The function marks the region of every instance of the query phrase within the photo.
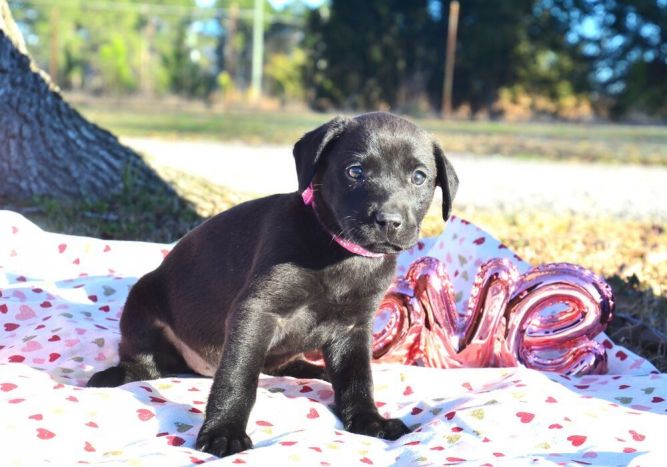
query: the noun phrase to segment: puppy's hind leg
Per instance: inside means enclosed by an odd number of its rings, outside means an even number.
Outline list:
[[[131,361],[121,361],[118,365],[93,374],[87,384],[88,387],[116,387],[134,381],[156,379],[162,375],[157,368],[153,356],[149,354],[135,356]]]
[[[126,304],[120,324],[122,335],[119,347],[120,361],[118,365],[94,374],[87,383],[87,387],[114,387],[135,381],[156,379],[169,374],[192,371],[178,351],[164,334],[164,326],[159,323],[153,311],[153,303],[144,298],[150,298],[154,291],[150,286],[150,274],[140,280],[131,291]]]
[[[175,347],[168,340],[159,326],[151,324],[147,329],[143,329],[140,333],[128,335],[124,333],[119,347],[120,361],[118,365],[94,374],[87,383],[87,387],[114,387],[134,381],[157,379],[168,374],[192,372],[183,358]]]

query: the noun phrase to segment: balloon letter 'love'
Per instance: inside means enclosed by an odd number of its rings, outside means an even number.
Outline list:
[[[425,257],[414,262],[404,277],[398,278],[385,297],[375,316],[372,347],[374,360],[446,368],[524,365],[538,370],[577,375],[607,372],[606,350],[593,339],[603,331],[613,316],[614,302],[610,287],[602,278],[580,266],[564,263],[547,264],[536,267],[521,275],[512,263],[504,259],[493,259],[483,264],[476,275],[467,305],[461,311],[456,307],[451,283],[442,263],[435,258]]]

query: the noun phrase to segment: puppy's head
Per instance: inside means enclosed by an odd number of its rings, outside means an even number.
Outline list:
[[[303,191],[312,183],[319,218],[332,233],[357,244],[374,253],[394,253],[410,247],[417,242],[420,224],[430,204],[436,186],[440,186],[443,193],[442,216],[447,221],[458,185],[456,173],[439,146],[432,137],[407,120],[385,112],[374,112],[351,118],[338,117],[303,136],[296,144],[293,151],[299,183],[299,191]]]

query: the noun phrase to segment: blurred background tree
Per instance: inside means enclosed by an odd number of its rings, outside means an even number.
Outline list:
[[[331,9],[312,12],[308,22],[310,61],[306,72],[307,88],[313,88],[311,103],[317,107],[350,106],[360,108],[386,105],[413,113],[415,103],[421,104],[421,110],[438,108],[441,101],[449,1],[383,2],[365,2],[362,9],[349,0],[332,0]],[[568,41],[567,34],[573,23],[572,13],[561,11],[556,3],[542,0],[509,0],[501,2],[486,2],[482,0],[466,0],[461,3],[454,84],[454,105],[466,109],[469,116],[483,112],[491,116],[507,113],[524,102],[525,112],[561,116],[572,107],[572,101],[586,100],[591,62],[583,53],[579,44]]]
[[[453,94],[454,106],[460,117],[517,119],[550,118],[579,120],[597,118],[664,119],[667,115],[667,0],[507,0],[500,2],[461,0]],[[254,0],[125,0],[112,3],[100,0],[18,0],[9,2],[35,59],[65,91],[118,95],[141,93],[150,96],[171,94],[210,101],[213,96],[242,102],[250,85]],[[265,98],[274,99],[280,105],[304,103],[317,110],[353,110],[387,108],[418,115],[436,113],[441,106],[449,0],[367,0],[362,2],[347,0],[263,0],[264,77],[263,88]]]
[[[610,101],[609,110],[613,117],[620,117],[635,112],[664,117],[667,113],[667,0],[578,0],[565,3],[579,12],[580,24],[570,29],[571,40],[580,44],[592,61],[592,92]]]

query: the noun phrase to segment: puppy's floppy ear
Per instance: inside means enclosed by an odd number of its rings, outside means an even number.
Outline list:
[[[451,212],[452,207],[452,203],[457,191],[459,182],[457,175],[453,167],[449,161],[445,156],[441,148],[438,143],[434,141],[433,144],[433,149],[436,162],[437,172],[437,184],[441,187],[443,196],[442,203],[442,215],[444,220],[447,221]]]
[[[305,134],[294,146],[293,151],[296,167],[300,192],[306,189],[310,183],[315,173],[316,167],[328,145],[341,135],[350,120],[340,116],[336,116],[333,120]]]

